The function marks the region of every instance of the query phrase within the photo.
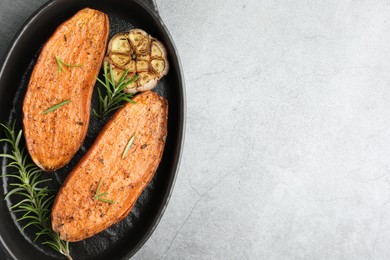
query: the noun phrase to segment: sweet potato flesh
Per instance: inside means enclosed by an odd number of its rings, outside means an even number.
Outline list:
[[[23,126],[28,150],[31,157],[36,164],[46,171],[53,171],[67,164],[80,147],[86,135],[89,123],[91,99],[96,78],[99,72],[104,55],[108,37],[109,29],[108,16],[99,11],[86,8],[77,13],[58,27],[46,43],[42,50],[33,70],[23,104]],[[43,114],[47,109],[67,100],[71,100],[67,104],[51,112]],[[76,67],[68,66],[61,64],[63,68],[59,70],[59,60],[69,65],[80,65]]]
[[[52,229],[60,234],[61,239],[68,241],[78,241],[91,236],[111,226],[127,216],[136,201],[155,173],[162,156],[167,132],[167,115],[168,105],[164,99],[150,90],[137,95],[134,99],[136,104],[128,103],[117,111],[101,132],[88,152],[65,180],[56,198],[52,211]],[[101,185],[98,193],[106,193],[101,197],[114,203],[104,202],[95,198],[100,180]],[[135,134],[134,141],[128,151],[124,153],[129,142]]]

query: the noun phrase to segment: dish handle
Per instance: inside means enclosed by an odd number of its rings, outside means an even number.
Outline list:
[[[159,14],[157,7],[156,0],[144,0],[143,3],[144,3],[148,6],[150,10],[154,12],[154,14],[158,17],[160,17]]]

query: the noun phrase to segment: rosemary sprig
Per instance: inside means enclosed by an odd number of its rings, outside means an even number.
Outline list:
[[[108,192],[104,192],[100,193],[100,189],[102,182],[102,178],[100,178],[100,181],[99,181],[97,189],[95,193],[94,198],[95,200],[99,200],[103,202],[105,202],[111,204],[115,203],[114,201],[107,199],[102,198],[103,196],[108,195]]]
[[[60,74],[61,71],[67,72],[66,71],[64,67],[65,66],[70,68],[71,67],[82,67],[82,64],[70,64],[66,63],[61,59],[57,56],[55,57],[57,64],[57,74]]]
[[[104,71],[104,81],[98,78],[97,77],[97,81],[103,85],[104,89],[106,95],[103,98],[102,90],[98,87],[99,103],[99,107],[98,112],[94,110],[94,114],[98,117],[101,118],[113,111],[121,107],[123,102],[127,102],[136,103],[131,99],[134,94],[130,94],[123,91],[128,85],[137,80],[139,76],[137,75],[130,79],[126,78],[129,70],[126,70],[122,75],[118,83],[115,83],[113,73],[112,66],[110,63],[109,69],[105,60],[103,65]]]
[[[134,134],[129,141],[125,148],[124,152],[122,156],[122,158],[123,160],[126,156],[136,137],[136,133],[134,133]]]
[[[2,177],[7,177],[15,181],[8,185],[12,187],[5,197],[6,199],[13,195],[19,195],[22,199],[17,203],[9,208],[11,211],[21,213],[22,217],[18,218],[17,221],[27,221],[21,230],[24,231],[27,227],[34,226],[39,230],[36,234],[35,241],[41,236],[45,237],[44,243],[58,252],[64,255],[69,259],[71,259],[69,247],[69,243],[60,239],[58,234],[54,232],[51,228],[50,211],[55,197],[49,194],[49,189],[44,184],[50,181],[49,179],[41,179],[42,170],[33,163],[27,163],[28,156],[24,149],[19,147],[22,136],[22,130],[15,132],[15,124],[11,125],[0,124],[3,128],[6,138],[0,140],[0,142],[7,142],[11,147],[11,151],[0,156],[11,160],[6,166],[14,171],[3,174]]]
[[[65,105],[70,102],[71,102],[71,99],[70,99],[63,101],[53,106],[42,112],[42,114],[47,114]]]

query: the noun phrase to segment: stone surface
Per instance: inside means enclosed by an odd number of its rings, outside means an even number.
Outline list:
[[[151,238],[137,254],[136,259],[389,259],[390,221],[390,98],[390,1],[280,1],[276,0],[250,1],[225,0],[215,1],[188,1],[158,0],[157,4],[162,18],[173,36],[180,54],[185,73],[187,96],[187,126],[185,148],[176,187],[165,215]]]
[[[171,0],[157,0],[158,9],[178,48],[186,78],[187,104],[187,125],[185,146],[179,173],[171,200],[158,227],[134,259],[390,259],[390,223],[390,86],[390,2],[383,0],[338,1],[244,0],[183,1]],[[0,17],[1,32],[19,25],[40,5],[39,1],[22,1],[0,0],[0,8],[14,9],[16,5],[21,5],[7,16]],[[9,41],[12,33],[1,33],[0,41]]]

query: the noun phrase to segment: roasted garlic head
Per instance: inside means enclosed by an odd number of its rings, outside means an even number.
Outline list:
[[[106,61],[112,65],[114,79],[117,83],[125,71],[128,70],[127,78],[133,78],[136,74],[139,75],[138,79],[125,88],[125,92],[130,93],[135,93],[153,89],[159,80],[168,73],[169,67],[166,50],[162,43],[141,29],[131,29],[129,32],[119,33],[113,36],[109,43],[106,57]]]

